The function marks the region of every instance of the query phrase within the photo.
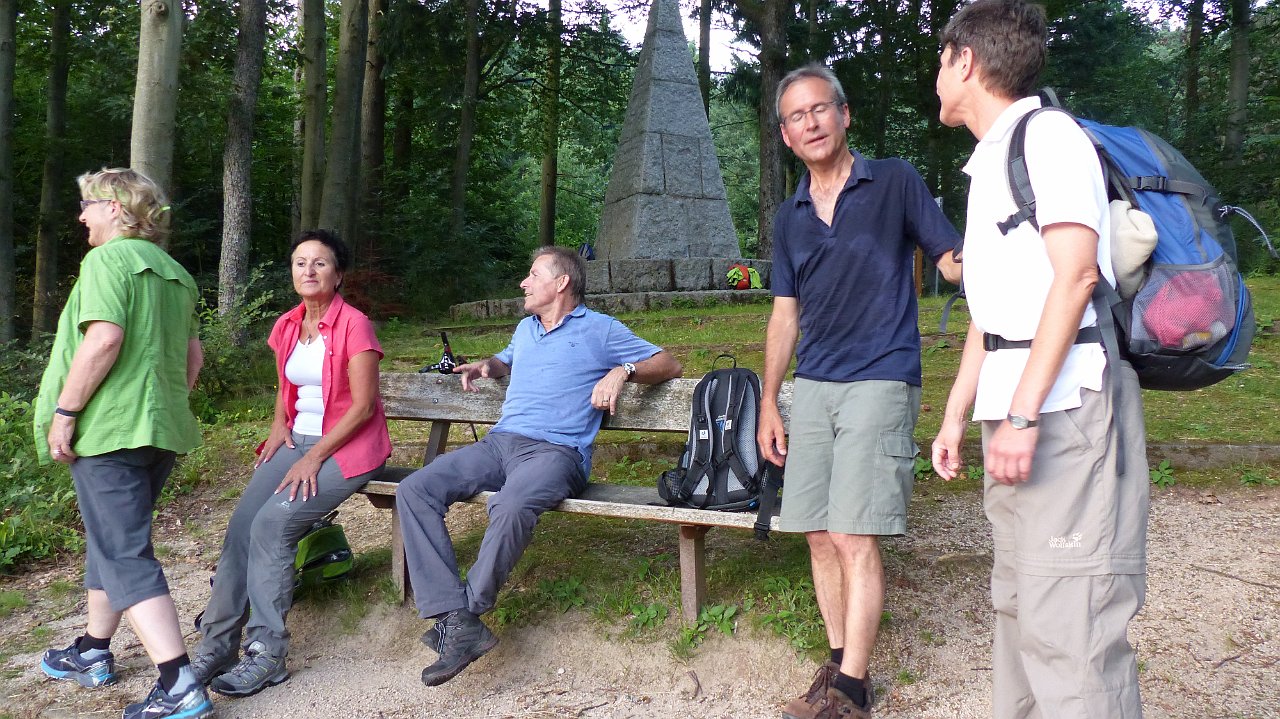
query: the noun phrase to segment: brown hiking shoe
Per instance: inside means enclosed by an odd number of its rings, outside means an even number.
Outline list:
[[[871,719],[870,702],[870,687],[867,691],[868,703],[867,708],[862,708],[843,692],[831,685],[827,691],[826,713],[819,715],[824,719]]]
[[[819,667],[814,676],[812,684],[804,694],[789,701],[783,709],[783,719],[817,719],[828,704],[827,690],[839,670],[839,665],[828,661]]]

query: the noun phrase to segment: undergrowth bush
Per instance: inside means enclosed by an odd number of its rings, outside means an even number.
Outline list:
[[[38,391],[40,381],[48,359],[52,345],[53,335],[49,334],[29,343],[17,340],[0,345],[0,388],[16,398],[29,401],[34,399]]]
[[[6,572],[20,563],[50,556],[62,550],[80,550],[83,545],[76,508],[74,491],[69,471],[65,465],[57,463],[42,467],[38,464],[32,431],[31,406],[27,401],[5,392],[0,392],[0,457],[7,458],[0,467],[0,506],[4,507],[0,526],[0,572]]]
[[[237,399],[256,396],[275,386],[274,356],[263,340],[279,312],[273,304],[276,293],[271,290],[259,290],[264,281],[265,269],[260,266],[252,271],[247,285],[245,306],[239,313],[220,315],[218,309],[202,299],[198,312],[200,320],[204,362],[196,387],[191,396],[192,411],[205,424],[216,422],[220,412]]]

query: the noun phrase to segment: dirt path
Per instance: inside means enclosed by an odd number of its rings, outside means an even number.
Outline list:
[[[215,699],[220,718],[283,717],[637,718],[702,717],[709,719],[774,718],[788,696],[807,686],[814,665],[797,657],[782,638],[742,626],[734,637],[713,637],[687,661],[675,660],[664,643],[615,639],[616,628],[601,626],[582,613],[548,616],[535,625],[506,629],[498,648],[444,688],[425,688],[418,672],[435,657],[416,640],[426,625],[409,609],[376,604],[353,631],[341,634],[335,608],[302,602],[291,615],[293,677],[287,683],[245,700]],[[1215,492],[1176,488],[1155,492],[1151,522],[1148,600],[1132,631],[1141,659],[1141,680],[1147,717],[1221,717],[1257,719],[1280,717],[1280,489],[1221,488]],[[890,543],[886,552],[890,586],[886,604],[894,618],[882,633],[873,665],[877,718],[977,718],[990,716],[990,610],[986,593],[991,543],[978,495],[938,492],[926,482],[912,500],[912,537]],[[81,628],[83,604],[74,586],[78,568],[68,565],[1,581],[0,588],[26,591],[31,604],[0,621],[0,646],[11,647],[0,668],[0,708],[16,717],[111,717],[146,692],[154,676],[134,636],[124,629],[112,645],[124,669],[120,685],[92,691],[45,679],[34,667],[43,647],[65,641]],[[193,617],[207,596],[209,550],[219,542],[230,503],[186,501],[161,514],[160,543],[182,617]],[[356,550],[385,546],[390,520],[358,497],[343,508],[343,517]]]

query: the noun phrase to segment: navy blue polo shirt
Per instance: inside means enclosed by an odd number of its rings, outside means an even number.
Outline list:
[[[899,158],[868,160],[853,150],[854,165],[837,199],[830,228],[817,216],[809,189],[810,175],[802,176],[795,194],[782,203],[774,219],[772,295],[797,298],[800,306],[797,377],[821,381],[897,380],[916,386],[922,385],[917,307],[913,277],[913,255],[916,244],[933,259],[960,243],[959,234],[941,212],[915,167]]]

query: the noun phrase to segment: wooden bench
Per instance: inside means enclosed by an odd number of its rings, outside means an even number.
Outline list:
[[[663,522],[678,525],[682,614],[688,620],[695,621],[706,595],[704,537],[711,527],[754,529],[755,512],[736,513],[660,506],[655,484],[643,487],[590,483],[582,495],[564,501],[551,511]],[[430,421],[424,466],[446,450],[451,423],[495,424],[499,419],[508,380],[479,380],[479,393],[462,392],[460,378],[438,374],[384,373],[380,383],[387,419]],[[687,434],[692,394],[698,380],[681,378],[652,386],[626,384],[616,415],[607,418],[603,429]],[[392,509],[392,573],[402,601],[410,591],[395,495],[398,483],[418,468],[388,466],[381,476],[361,490],[376,508]],[[784,383],[778,403],[787,422],[792,394],[791,383]],[[483,505],[492,492],[482,492],[465,501]],[[777,529],[777,516],[773,517],[771,527]]]

